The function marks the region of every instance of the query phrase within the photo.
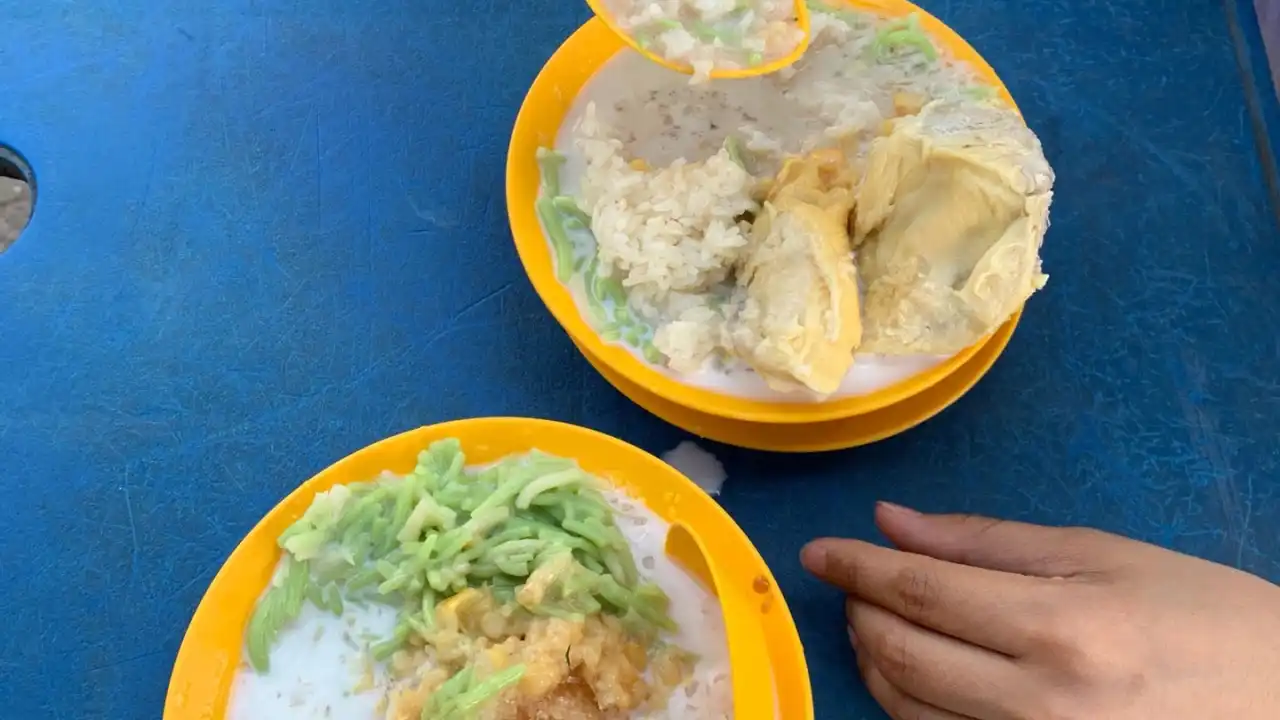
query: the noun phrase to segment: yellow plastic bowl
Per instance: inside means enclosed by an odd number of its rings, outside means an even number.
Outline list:
[[[1020,311],[996,331],[971,359],[953,373],[922,392],[873,412],[842,419],[804,425],[751,423],[702,413],[673,403],[626,380],[581,346],[577,348],[594,368],[621,393],[637,405],[663,420],[700,437],[735,446],[774,452],[809,453],[849,449],[886,439],[919,425],[952,405],[982,378],[1006,348],[1020,317]]]
[[[578,346],[626,380],[666,400],[702,413],[743,421],[774,424],[813,423],[843,419],[880,410],[926,390],[964,365],[989,340],[989,336],[937,366],[871,394],[814,403],[792,403],[757,401],[700,388],[675,380],[620,346],[603,341],[583,317],[569,291],[556,277],[548,242],[543,233],[534,208],[540,181],[535,155],[539,146],[552,146],[564,118],[580,89],[603,64],[627,45],[598,18],[593,18],[576,31],[547,62],[531,87],[518,115],[509,148],[507,167],[507,207],[517,252],[535,289],[554,316]],[[905,0],[854,0],[849,6],[895,18],[917,12],[922,26],[951,56],[970,65],[985,81],[996,87],[1001,97],[1016,109],[1008,91],[992,69],[975,50],[945,24]]]
[[[776,684],[779,716],[788,720],[813,720],[813,702],[807,667],[795,624],[773,576],[750,540],[719,505],[691,481],[655,457],[631,445],[591,430],[551,421],[517,418],[482,418],[456,421],[412,430],[378,442],[340,460],[301,485],[262,519],[237,547],[215,577],[195,613],[177,655],[164,708],[163,720],[223,720],[237,669],[241,666],[245,626],[280,557],[275,539],[307,509],[316,494],[339,484],[369,480],[385,470],[406,474],[415,466],[418,453],[436,439],[459,438],[469,463],[482,464],[535,449],[578,460],[582,467],[631,493],[667,522],[683,522],[701,537],[711,561],[733,579],[729,589],[758,612],[765,645],[754,656],[768,658]],[[773,709],[737,709],[740,720],[774,719]],[[769,589],[762,595],[760,577],[766,578]]]
[[[739,69],[716,69],[711,72],[711,77],[729,79],[751,77],[775,72],[793,64],[800,59],[809,46],[811,35],[809,8],[804,0],[796,0],[795,5],[798,27],[804,34],[802,41],[787,55],[767,63],[752,67]],[[691,74],[695,71],[690,64],[670,61],[658,54],[642,47],[633,36],[622,29],[616,22],[603,0],[587,0],[588,5],[596,17],[614,32],[621,41],[650,60],[678,72]]]

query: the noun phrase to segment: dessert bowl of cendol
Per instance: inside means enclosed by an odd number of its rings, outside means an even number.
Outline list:
[[[622,377],[672,402],[714,416],[771,424],[824,422],[873,412],[922,392],[962,367],[1045,284],[1038,253],[1046,229],[1054,176],[1040,145],[991,67],[953,31],[905,0],[810,4],[811,42],[797,63],[765,76],[690,83],[689,76],[649,62],[594,18],[573,34],[546,64],[521,107],[508,153],[507,205],[517,250],[536,291],[576,344]]]
[[[727,718],[813,718],[812,699],[799,636],[774,578],[746,536],[706,493],[664,462],[616,439],[582,428],[541,420],[490,418],[451,422],[403,433],[358,451],[311,478],[266,515],[232,553],[198,607],[179,651],[164,710],[164,719],[275,720],[282,718],[342,718],[350,720],[716,720]],[[745,642],[773,680],[774,707],[734,708],[730,644]],[[708,560],[723,572],[710,591],[663,552],[667,529],[677,522],[699,534]],[[753,630],[738,638],[727,632],[721,602],[752,608]]]

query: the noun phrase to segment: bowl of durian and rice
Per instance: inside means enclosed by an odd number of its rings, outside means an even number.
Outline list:
[[[1055,178],[1040,146],[988,66],[954,58],[957,36],[927,32],[914,14],[891,18],[874,11],[812,5],[813,43],[794,67],[766,77],[690,85],[685,78],[620,51],[598,65],[559,118],[556,139],[537,148],[538,184],[520,199],[536,206],[538,237],[525,237],[513,219],[517,246],[537,242],[549,246],[548,268],[531,267],[530,253],[520,249],[536,288],[579,345],[625,377],[677,403],[714,415],[766,422],[807,422],[860,415],[925,390],[964,362],[1046,282],[1039,255]],[[566,289],[578,318],[564,318]]]

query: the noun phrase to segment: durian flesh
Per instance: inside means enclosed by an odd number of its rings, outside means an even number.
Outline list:
[[[854,179],[842,154],[831,149],[787,161],[774,180],[751,230],[751,249],[738,272],[738,282],[746,291],[745,303],[730,334],[735,351],[775,389],[782,390],[805,388],[823,397],[837,390],[853,362],[853,354],[862,336],[857,280],[846,223],[853,203]]]
[[[851,228],[863,291],[863,335],[859,353],[952,355],[980,340],[1008,319],[1048,278],[1041,271],[1039,249],[1047,226],[1054,176],[1036,137],[1013,110],[987,103],[957,100],[936,100],[926,105],[919,114],[896,120],[889,134],[872,142],[864,175],[859,182]]]

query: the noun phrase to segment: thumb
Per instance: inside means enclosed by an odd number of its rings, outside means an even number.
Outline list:
[[[876,520],[879,529],[901,550],[947,561],[991,570],[1043,577],[1066,577],[1103,571],[1115,566],[1116,544],[1124,542],[1122,538],[1086,528],[1049,527],[970,515],[929,515],[889,503],[877,503]]]

